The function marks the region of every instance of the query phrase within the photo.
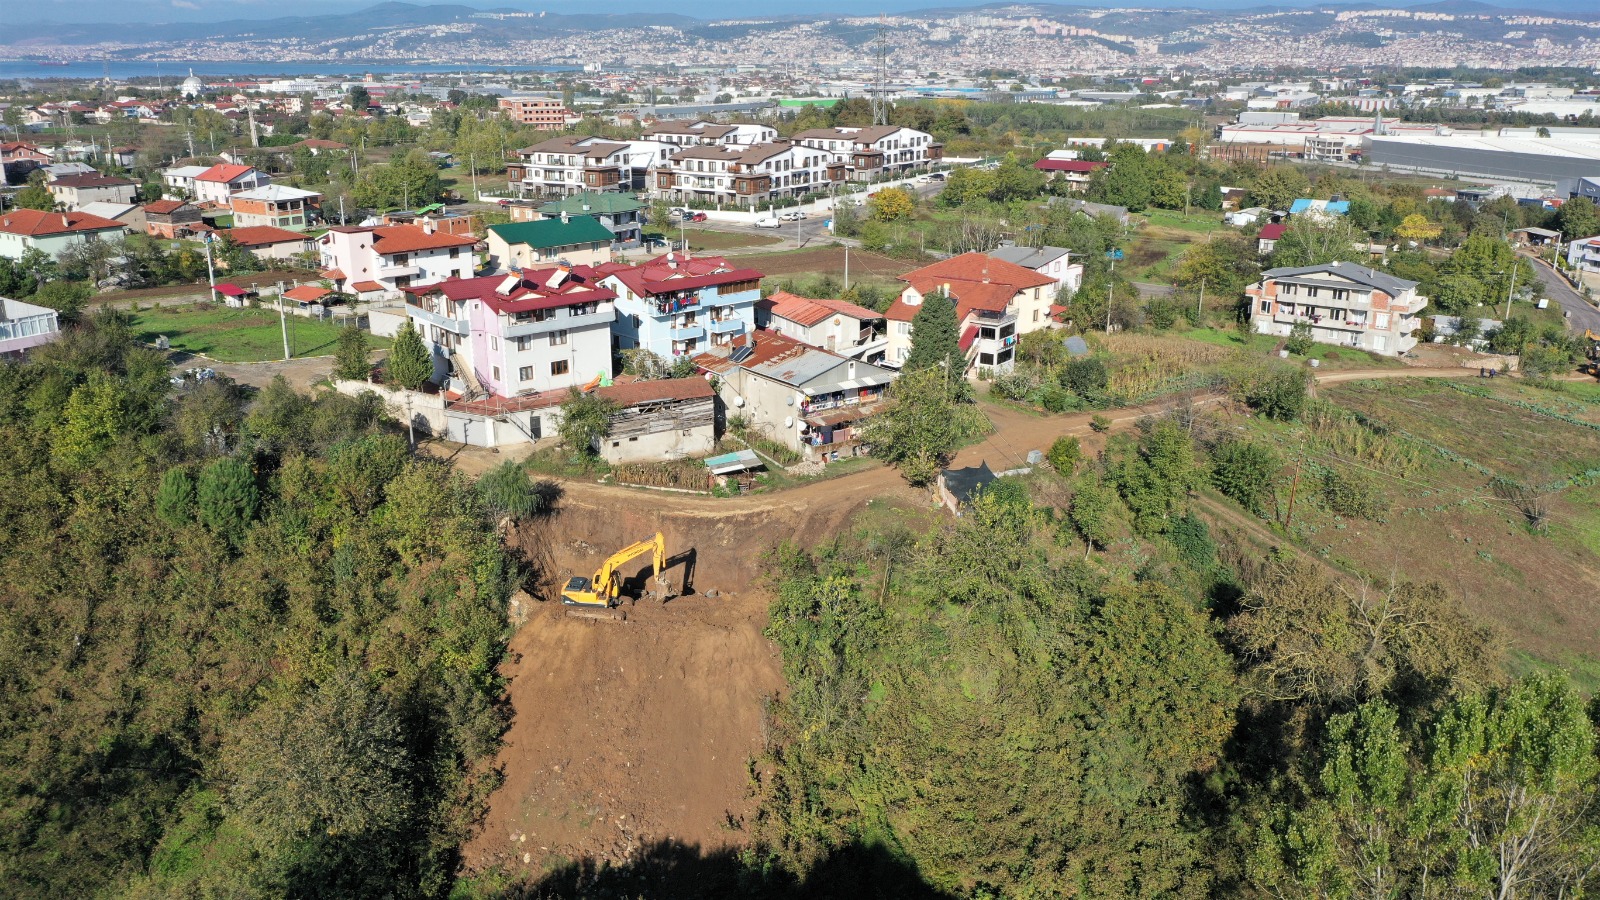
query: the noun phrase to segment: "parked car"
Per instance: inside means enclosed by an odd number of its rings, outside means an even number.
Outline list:
[[[510,206],[513,201],[508,198],[501,198],[497,200],[497,204],[503,207]]]
[[[669,217],[677,219],[680,218],[686,218],[690,216],[690,212],[687,208],[681,207],[672,207],[669,211]]]
[[[758,228],[770,228],[775,229],[781,227],[782,223],[778,218],[772,217],[767,217],[753,222],[754,226]]]
[[[691,222],[702,222],[707,221],[708,217],[706,213],[702,212],[685,212],[684,221]]]
[[[808,217],[803,211],[797,210],[793,210],[779,214],[777,218],[782,221],[791,222],[804,220]]]

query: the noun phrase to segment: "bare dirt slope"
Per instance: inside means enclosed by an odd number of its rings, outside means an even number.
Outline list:
[[[779,652],[764,636],[768,598],[760,591],[761,556],[786,539],[810,546],[838,535],[869,500],[889,494],[902,502],[919,502],[890,471],[875,470],[780,497],[721,499],[568,482],[559,514],[518,534],[519,544],[550,572],[542,587],[550,597],[567,574],[592,572],[606,554],[661,529],[667,538],[672,583],[682,591],[689,572],[685,550],[694,550],[689,593],[664,605],[650,600],[623,604],[624,622],[574,618],[557,602],[538,603],[511,642],[505,673],[515,716],[497,761],[506,781],[493,797],[482,831],[464,850],[469,869],[497,864],[536,873],[564,860],[622,861],[641,844],[670,838],[708,850],[743,843],[742,821],[752,812],[747,762],[763,748],[766,702],[783,689]],[[625,568],[635,593],[649,560]]]

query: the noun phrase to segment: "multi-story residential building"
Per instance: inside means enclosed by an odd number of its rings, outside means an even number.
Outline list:
[[[642,240],[642,230],[645,223],[645,205],[632,197],[618,193],[583,193],[560,200],[544,203],[537,208],[538,215],[544,219],[576,218],[583,217],[593,218],[612,233],[612,245],[621,248],[638,247]]]
[[[582,119],[567,108],[559,98],[536,96],[520,97],[501,97],[498,102],[499,109],[514,122],[540,130],[559,131],[570,127]]]
[[[646,140],[634,141],[611,141],[589,136],[562,136],[517,150],[518,162],[507,165],[509,187],[520,196],[563,197],[583,192],[636,191],[645,188],[650,168],[666,160],[675,147],[670,144]]]
[[[20,355],[32,348],[55,340],[59,335],[58,311],[54,309],[7,298],[0,298],[0,359],[10,355]]]
[[[737,409],[757,431],[811,459],[829,462],[864,452],[859,441],[861,422],[877,411],[885,389],[893,380],[894,372],[789,338],[776,332],[761,330],[740,338],[727,347],[715,347],[693,360],[702,371],[716,375],[725,408]]]
[[[797,144],[815,149],[827,151],[835,164],[843,165],[849,180],[863,181],[923,166],[943,158],[943,146],[926,133],[901,126],[860,126],[813,129],[800,132],[793,138]]]
[[[771,126],[747,123],[725,124],[703,121],[659,121],[644,128],[642,134],[645,140],[665,143],[679,147],[714,144],[749,145],[771,142],[777,140],[777,130]]]
[[[1591,272],[1600,271],[1600,236],[1572,240],[1567,246],[1567,257],[1569,265],[1582,270]]]
[[[1086,190],[1093,176],[1096,172],[1109,166],[1108,162],[1047,157],[1037,161],[1034,165],[1035,169],[1044,173],[1048,181],[1065,181],[1071,190],[1078,191]]]
[[[229,200],[235,226],[270,226],[297,231],[304,231],[310,226],[313,208],[321,198],[321,193],[280,185],[272,184],[232,195]]]
[[[1046,246],[1035,248],[1018,246],[1010,242],[1003,242],[1001,246],[986,254],[991,258],[1023,267],[1052,279],[1054,290],[1058,291],[1064,288],[1075,293],[1082,283],[1083,267],[1081,263],[1072,263],[1070,251],[1064,248]]]
[[[232,164],[219,164],[210,167],[193,177],[191,199],[198,203],[211,203],[220,206],[227,206],[232,195],[265,186],[271,183],[271,177],[251,166]]]
[[[843,300],[820,298],[807,298],[783,291],[778,291],[757,303],[757,326],[799,341],[832,351],[851,358],[872,362],[881,361],[887,347],[882,314]]]
[[[98,202],[125,204],[134,203],[138,185],[127,179],[95,173],[60,176],[49,180],[46,186],[59,207],[68,210],[83,210],[88,204]]]
[[[1316,266],[1272,269],[1263,273],[1262,279],[1244,290],[1250,300],[1252,326],[1257,333],[1286,336],[1297,323],[1311,326],[1313,339],[1323,343],[1354,347],[1378,353],[1405,353],[1418,343],[1414,333],[1420,326],[1418,314],[1427,304],[1429,299],[1416,293],[1417,283],[1348,262],[1335,262]]]
[[[154,237],[169,239],[178,239],[188,237],[196,232],[202,223],[202,213],[199,208],[185,201],[169,199],[164,199],[145,204],[146,233]]]
[[[694,201],[758,206],[769,201],[826,191],[831,182],[842,181],[846,174],[844,167],[833,165],[830,155],[825,151],[793,144],[779,142],[752,145],[712,144],[690,146],[677,152],[665,163],[657,167],[652,178],[652,193],[656,198],[682,202]]]
[[[933,298],[954,303],[961,333],[960,344],[970,366],[1001,371],[1012,367],[1017,339],[1020,335],[1057,325],[1051,315],[1055,283],[1050,276],[972,251],[899,276],[907,286],[885,315],[889,323],[886,365],[899,367],[910,353],[913,336],[912,321],[923,303]]]
[[[173,200],[197,200],[195,179],[209,170],[211,166],[185,165],[166,169],[162,171],[163,189],[163,198]]]
[[[444,233],[424,226],[335,227],[317,240],[324,277],[335,284],[335,290],[345,290],[344,284],[374,282],[386,293],[435,283],[451,278],[470,278],[474,270],[473,237]]]
[[[93,241],[118,239],[127,232],[123,223],[81,212],[44,212],[30,209],[16,208],[0,213],[0,257],[19,261],[29,249],[36,249],[53,259],[72,246]]]
[[[562,216],[554,219],[493,225],[487,228],[488,264],[494,270],[529,269],[559,264],[571,266],[601,264],[609,259],[613,233],[595,218]]]
[[[696,354],[709,347],[730,346],[734,339],[755,329],[755,304],[760,298],[760,271],[734,266],[722,257],[692,257],[686,254],[671,252],[636,266],[610,263],[597,267],[604,285],[617,294],[618,318],[614,326],[614,345],[619,349],[642,348],[665,358]]]
[[[596,380],[609,381],[612,373],[611,325],[616,316],[615,293],[603,285],[592,268],[581,267],[530,269],[515,275],[451,279],[405,290],[406,314],[434,351],[436,380],[442,383],[450,368],[471,392],[504,397],[571,388]]]

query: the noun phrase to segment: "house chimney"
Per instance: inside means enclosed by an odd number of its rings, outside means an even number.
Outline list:
[[[569,223],[570,219],[569,214],[564,208],[560,215],[560,220],[564,225]]]
[[[425,234],[432,235],[435,231],[435,226],[433,221],[430,217],[423,220],[422,229]]]

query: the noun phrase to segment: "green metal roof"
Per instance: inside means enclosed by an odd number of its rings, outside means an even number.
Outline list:
[[[637,211],[644,208],[644,204],[628,195],[612,192],[591,192],[576,195],[542,204],[538,207],[540,213],[546,215],[557,215],[563,211],[572,216],[607,214]]]
[[[614,239],[612,232],[593,217],[577,216],[564,223],[559,219],[549,219],[531,222],[521,222],[488,226],[488,230],[510,244],[525,244],[534,249],[541,249],[587,243],[611,243]]]

